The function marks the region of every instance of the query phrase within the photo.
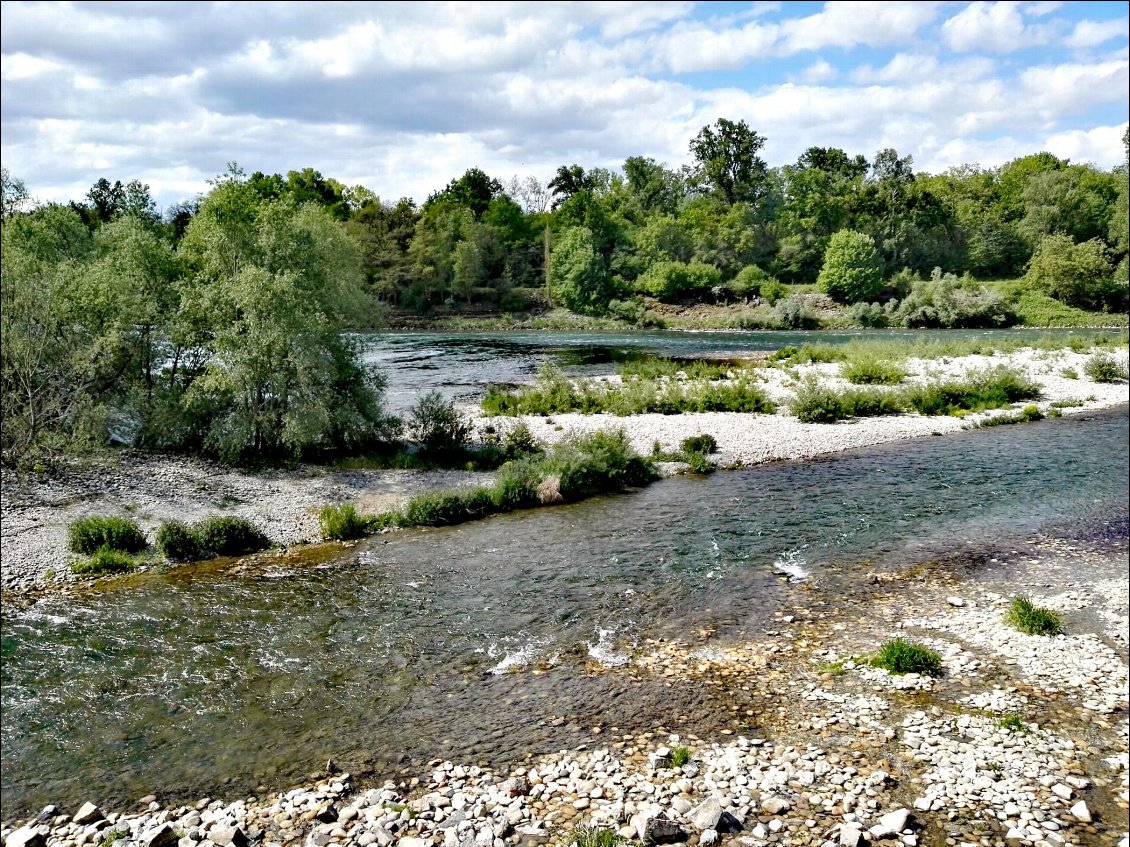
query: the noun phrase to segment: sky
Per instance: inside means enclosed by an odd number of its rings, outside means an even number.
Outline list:
[[[990,167],[1041,150],[1108,169],[1123,161],[1130,85],[1130,6],[1125,2],[662,2],[471,3],[203,2],[2,2],[0,9],[0,159],[39,201],[80,199],[98,178],[145,181],[162,208],[208,190],[208,182],[235,161],[249,173],[313,168],[348,185],[364,185],[388,202],[406,195],[419,201],[474,166],[504,181],[513,176],[549,179],[562,163],[617,169],[629,155],[649,156],[674,167],[690,162],[688,140],[719,118],[742,120],[767,139],[762,154],[771,167],[793,162],[809,146],[833,146],[869,157],[887,146],[913,158],[915,171],[938,172],[963,163]]]

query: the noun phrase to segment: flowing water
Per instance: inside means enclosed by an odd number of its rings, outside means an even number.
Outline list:
[[[513,384],[532,381],[543,364],[553,364],[574,375],[610,374],[618,363],[647,354],[680,358],[732,358],[807,343],[841,344],[860,339],[906,341],[927,338],[932,340],[967,339],[1031,339],[1108,334],[1093,331],[1012,329],[1008,330],[936,330],[924,331],[902,330],[699,332],[639,331],[624,333],[570,332],[441,333],[425,332],[394,332],[357,336],[365,362],[377,365],[388,379],[387,401],[393,412],[402,413],[421,395],[433,389],[456,401],[478,401],[492,383]]]
[[[327,757],[380,773],[440,756],[499,764],[591,740],[589,726],[653,729],[671,715],[690,715],[694,729],[709,731],[714,714],[707,690],[615,673],[584,674],[585,661],[622,665],[645,638],[680,637],[702,626],[718,626],[720,640],[762,634],[785,604],[795,603],[808,579],[829,599],[864,569],[893,569],[957,552],[1002,550],[1044,528],[1114,522],[1125,529],[1128,413],[1123,409],[1086,418],[995,428],[696,478],[665,479],[640,492],[504,516],[454,528],[397,532],[293,560],[281,557],[254,571],[234,574],[221,563],[131,576],[79,597],[50,599],[3,614],[3,817],[55,802],[132,800],[153,791],[169,799],[283,786],[319,767]]]

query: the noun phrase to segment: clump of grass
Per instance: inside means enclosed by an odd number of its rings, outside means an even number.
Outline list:
[[[1052,636],[1063,632],[1061,618],[1054,612],[1048,609],[1036,606],[1025,597],[1014,597],[1005,616],[1006,623],[1018,630],[1027,634],[1036,635]]]
[[[156,544],[160,553],[170,561],[179,563],[197,561],[204,557],[204,552],[196,535],[192,528],[180,522],[173,521],[162,524],[156,533]]]
[[[1002,717],[997,723],[998,728],[1018,734],[1026,734],[1031,731],[1029,727],[1018,714],[1013,713]]]
[[[104,548],[109,550],[132,554],[140,552],[147,547],[146,539],[137,524],[127,519],[116,517],[91,516],[74,522],[69,526],[69,550],[84,555],[92,555]]]
[[[1128,380],[1128,369],[1111,356],[1105,353],[1097,353],[1088,359],[1084,366],[1084,372],[1088,378],[1096,382],[1105,383],[1110,383]]]
[[[127,830],[120,828],[113,828],[104,832],[99,843],[102,845],[112,845],[116,840],[127,838],[129,834]]]
[[[717,452],[718,447],[716,439],[711,434],[702,434],[685,438],[681,444],[682,450],[686,453],[697,453],[707,455]]]
[[[1006,407],[1016,402],[1038,399],[1041,395],[1039,385],[1014,369],[1002,366],[973,373],[963,380],[952,380],[912,388],[904,393],[906,404],[923,415],[951,415],[961,411],[974,412]]]
[[[872,664],[876,667],[883,668],[894,674],[917,673],[936,677],[941,671],[941,656],[927,647],[904,640],[900,637],[883,644],[878,652],[872,660]]]
[[[688,466],[688,472],[692,474],[701,475],[707,475],[714,472],[716,468],[705,453],[695,452],[684,452],[683,459]]]
[[[680,768],[687,764],[691,761],[692,755],[691,751],[686,745],[676,745],[671,750],[671,763],[673,768]]]
[[[898,394],[877,389],[852,389],[840,391],[822,385],[814,375],[810,375],[799,386],[790,408],[800,421],[806,423],[829,423],[853,417],[867,417],[902,414],[905,410]]]
[[[361,538],[370,533],[367,521],[358,512],[353,504],[342,504],[333,506],[326,506],[319,512],[319,524],[321,529],[322,537],[327,540],[348,540]]]
[[[72,572],[79,575],[92,576],[131,571],[136,565],[134,558],[117,550],[104,547],[95,551],[89,560],[72,564]]]
[[[585,825],[574,828],[572,844],[576,847],[615,847],[627,843],[627,839],[612,829]]]
[[[270,545],[269,539],[246,519],[228,516],[207,519],[195,525],[194,532],[201,549],[215,556],[240,556],[267,549]]]
[[[906,378],[907,372],[899,365],[889,360],[867,357],[861,357],[846,361],[841,366],[841,375],[851,383],[863,385],[898,385]]]
[[[977,424],[979,428],[1039,421],[1046,417],[1036,404],[1029,404],[1016,413],[993,416]]]
[[[1066,367],[1060,370],[1060,374],[1062,377],[1070,379],[1078,379],[1079,377],[1078,371],[1073,368]]]

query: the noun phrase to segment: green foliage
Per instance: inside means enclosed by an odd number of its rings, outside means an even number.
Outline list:
[[[864,233],[851,230],[841,230],[831,237],[824,255],[824,262],[817,281],[819,288],[840,303],[869,302],[875,300],[882,291],[883,263],[872,238]]]
[[[508,430],[502,440],[501,446],[504,457],[507,461],[511,461],[531,456],[539,455],[544,452],[544,448],[534,435],[525,422],[521,421],[515,426]]]
[[[850,382],[854,384],[873,385],[896,385],[900,383],[906,378],[907,374],[903,368],[894,362],[878,358],[858,357],[844,362],[841,366],[841,375]]]
[[[116,517],[91,516],[74,521],[69,528],[69,549],[77,554],[90,555],[103,548],[108,550],[132,554],[140,552],[148,546],[144,535],[136,523],[127,519]]]
[[[818,327],[820,323],[819,319],[811,310],[803,297],[794,295],[777,301],[773,308],[774,317],[781,328],[790,329],[813,329]]]
[[[788,286],[773,278],[771,278],[761,283],[759,292],[762,299],[774,307],[781,301],[788,296],[789,291]]]
[[[909,293],[892,315],[893,321],[903,326],[913,328],[969,328],[1009,326],[1017,319],[1002,295],[968,278],[962,279],[935,268],[929,280],[914,281]]]
[[[213,556],[240,556],[267,549],[270,545],[269,539],[246,519],[228,516],[205,519],[194,526],[194,533],[201,549]]]
[[[612,829],[585,825],[581,825],[574,829],[571,842],[574,847],[618,847],[628,843],[628,840]]]
[[[754,203],[764,195],[766,188],[767,166],[758,155],[766,140],[743,121],[734,122],[721,118],[712,126],[704,126],[690,143],[690,150],[698,164],[699,175],[729,203]]]
[[[1105,245],[1098,238],[1077,244],[1067,235],[1058,234],[1047,236],[1040,241],[1030,262],[1025,281],[1031,288],[1046,294],[1070,306],[1092,311],[1127,312],[1128,303],[1126,283],[1114,281]]]
[[[1038,635],[1051,636],[1059,634],[1063,631],[1061,619],[1056,613],[1048,609],[1036,606],[1025,597],[1015,597],[1010,604],[1005,617],[1006,623],[1019,631],[1031,635]]]
[[[200,560],[204,557],[204,552],[201,548],[195,532],[185,524],[175,521],[162,523],[156,534],[156,546],[160,553],[171,562],[188,562]]]
[[[1025,723],[1020,715],[1013,713],[1002,717],[997,723],[997,728],[1016,734],[1028,734],[1030,730],[1029,726]]]
[[[691,761],[692,755],[691,751],[686,745],[677,745],[671,748],[671,764],[673,768],[680,768],[687,764]]]
[[[1023,287],[1022,282],[1019,287],[1013,286],[1011,292],[1011,303],[1020,323],[1026,326],[1045,327],[1074,327],[1104,325],[1127,325],[1127,314],[1094,313],[1068,305],[1044,293]]]
[[[876,667],[883,668],[894,674],[902,674],[913,673],[937,677],[941,672],[941,655],[924,646],[909,642],[901,638],[896,639],[885,642],[872,660],[872,664]]]
[[[721,273],[716,267],[700,262],[688,263],[667,261],[654,264],[635,281],[637,289],[662,301],[669,302],[688,296],[701,295],[718,286],[721,281]]]
[[[854,324],[869,328],[887,328],[890,323],[890,313],[877,303],[870,303],[860,302],[852,305],[848,312],[849,320]]]
[[[699,434],[701,435],[691,436],[683,440],[681,447],[685,453],[697,453],[707,455],[717,452],[718,447],[716,439],[711,434]]]
[[[790,411],[803,423],[831,423],[848,418],[896,415],[904,413],[906,409],[902,399],[898,394],[877,389],[853,389],[838,391],[821,384],[814,375],[810,375],[798,387],[794,398],[790,404]]]
[[[369,529],[367,521],[357,513],[355,506],[350,503],[323,507],[319,514],[319,523],[323,539],[329,540],[348,540],[361,538],[369,534]]]
[[[950,415],[964,411],[974,412],[1003,407],[1019,401],[1039,399],[1040,395],[1039,385],[1012,368],[1000,366],[973,373],[963,380],[951,380],[910,388],[905,393],[906,402],[914,410],[927,415]]]
[[[977,427],[981,428],[1039,421],[1046,417],[1036,404],[1029,404],[1017,413],[994,416],[978,423]],[[1058,416],[1059,412],[1053,409],[1053,417]]]
[[[550,285],[554,300],[574,312],[590,315],[600,315],[605,313],[613,294],[613,289],[601,256],[594,247],[593,234],[588,228],[576,226],[565,229],[558,234],[550,260]]]
[[[136,566],[136,562],[130,555],[107,547],[103,547],[94,551],[90,559],[73,564],[71,569],[74,574],[85,576],[97,576],[106,574],[127,572]]]
[[[1089,358],[1084,365],[1083,370],[1087,377],[1095,382],[1110,383],[1121,381],[1127,381],[1128,377],[1127,367],[1118,362],[1115,358],[1105,353],[1096,353]]]
[[[439,392],[434,391],[422,396],[411,409],[409,430],[413,438],[418,442],[426,453],[437,456],[449,456],[453,454],[462,454],[469,444],[473,426],[455,408],[453,401],[445,400]]]

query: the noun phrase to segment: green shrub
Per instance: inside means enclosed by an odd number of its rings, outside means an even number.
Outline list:
[[[1013,369],[1001,366],[974,373],[964,380],[954,380],[910,388],[905,393],[906,403],[920,413],[927,415],[948,415],[964,411],[981,411],[1008,406],[1015,402],[1038,399],[1041,395],[1039,385]]]
[[[1006,623],[1018,630],[1027,634],[1036,635],[1052,636],[1063,632],[1060,617],[1054,612],[1048,609],[1036,606],[1024,597],[1017,597],[1012,600],[1005,617]]]
[[[76,521],[69,526],[69,549],[73,552],[84,555],[91,555],[104,548],[110,550],[133,554],[143,550],[148,546],[145,537],[136,523],[127,519],[116,517],[91,516]]]
[[[905,410],[899,394],[873,389],[853,389],[838,391],[822,385],[813,374],[800,383],[789,409],[802,423],[829,423],[853,417],[870,417],[903,414]]]
[[[529,456],[541,454],[545,449],[535,437],[525,422],[520,422],[508,431],[502,440],[502,449],[505,459],[509,461]]]
[[[1038,421],[1046,417],[1036,404],[1030,404],[1014,414],[1008,414],[991,417],[977,424],[981,428]],[[1053,410],[1053,416],[1059,416],[1058,410]]]
[[[705,475],[713,473],[716,469],[714,465],[705,453],[695,452],[687,452],[682,454],[682,458],[688,466],[688,470],[690,474]]]
[[[761,298],[766,301],[769,305],[774,306],[781,300],[787,297],[789,291],[789,287],[775,279],[776,278],[771,278],[761,283],[759,293]]]
[[[689,295],[701,294],[719,286],[721,282],[721,273],[716,267],[697,261],[686,263],[674,261],[656,262],[637,278],[636,283],[637,289],[662,301],[670,301]]]
[[[368,521],[358,514],[354,505],[350,504],[340,504],[340,505],[324,507],[319,514],[319,522],[323,539],[329,540],[350,540],[364,537],[369,534]]]
[[[841,366],[841,375],[851,383],[869,385],[896,385],[902,382],[907,375],[905,370],[894,362],[875,358],[856,358],[844,362]]]
[[[1016,316],[1004,296],[967,277],[963,279],[935,268],[930,279],[914,282],[910,292],[893,313],[892,321],[909,328],[971,328],[1008,326],[1016,322]]]
[[[869,328],[885,328],[889,326],[889,314],[878,302],[860,302],[852,305],[848,311],[849,320],[854,324]]]
[[[583,825],[574,828],[572,839],[573,847],[618,847],[628,843],[628,840],[612,829]]]
[[[1123,366],[1112,357],[1104,353],[1097,353],[1089,358],[1084,366],[1084,372],[1088,378],[1096,382],[1105,383],[1111,383],[1119,381],[1126,381],[1128,377],[1127,367]]]
[[[72,572],[79,575],[90,575],[94,576],[103,574],[127,572],[135,567],[135,561],[131,556],[119,551],[104,547],[96,550],[89,560],[72,565]]]
[[[900,637],[884,643],[872,661],[872,665],[885,669],[894,674],[914,673],[935,676],[941,673],[941,658],[939,654],[924,646],[906,641]]]
[[[470,442],[472,426],[455,408],[452,401],[445,400],[438,391],[432,391],[420,398],[410,411],[410,431],[412,436],[422,447],[426,453],[441,456],[448,456],[465,451]]]
[[[203,559],[203,554],[199,542],[193,530],[185,524],[175,521],[162,523],[156,534],[156,545],[160,553],[171,562],[188,562]]]
[[[1037,247],[1030,261],[1025,281],[1028,286],[1071,306],[1092,311],[1107,311],[1125,314],[1128,307],[1127,283],[1114,280],[1105,245],[1099,238],[1076,244],[1072,236],[1061,234],[1044,236]]]
[[[811,329],[818,328],[820,324],[819,318],[812,311],[803,297],[794,295],[777,301],[773,308],[774,316],[781,327],[788,329]]]
[[[194,525],[194,533],[202,550],[213,556],[240,556],[267,549],[270,545],[269,539],[246,519],[227,516],[207,519]]]
[[[682,441],[681,446],[682,450],[686,453],[712,454],[717,452],[717,441],[711,434],[701,434],[689,437]]]
[[[691,761],[692,755],[690,750],[687,746],[681,745],[676,745],[671,750],[671,762],[673,768],[680,768],[687,764]]]
[[[874,300],[880,295],[883,285],[883,262],[872,238],[864,233],[851,230],[841,230],[832,235],[824,254],[824,261],[817,280],[818,287],[838,302],[848,304]]]
[[[742,268],[733,279],[721,285],[721,291],[732,298],[749,298],[760,294],[762,285],[772,279],[764,270],[754,264]]]

